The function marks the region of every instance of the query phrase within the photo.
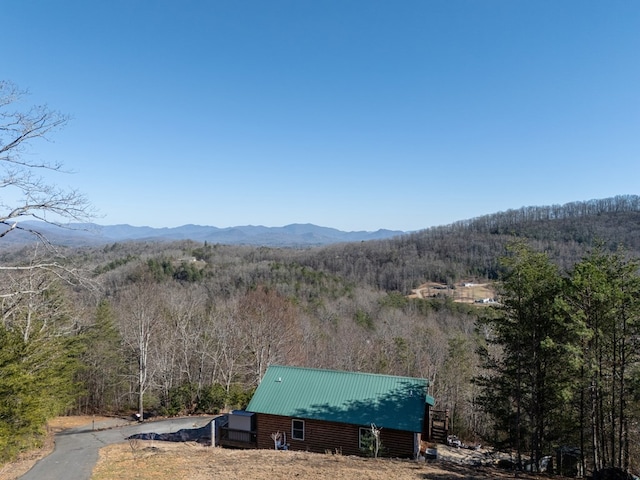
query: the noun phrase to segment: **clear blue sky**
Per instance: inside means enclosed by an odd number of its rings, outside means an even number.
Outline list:
[[[310,223],[347,230],[416,230],[523,206],[549,205],[640,192],[640,0],[261,0],[257,1],[47,0],[0,0],[0,77],[30,90],[30,100],[70,114],[73,121],[49,143],[34,143],[31,154],[62,162],[75,173],[55,178],[59,185],[79,188],[101,214],[96,223],[172,227],[190,223],[222,227],[244,225],[280,226],[292,223]]]

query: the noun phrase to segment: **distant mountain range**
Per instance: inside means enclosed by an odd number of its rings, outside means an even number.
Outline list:
[[[124,224],[105,226],[90,223],[84,224],[69,224],[63,228],[43,222],[30,221],[20,223],[21,228],[29,228],[42,234],[53,244],[67,246],[90,246],[131,241],[167,241],[190,240],[215,244],[285,247],[303,247],[318,246],[336,243],[386,239],[401,235],[406,232],[381,229],[373,232],[367,231],[355,231],[347,232],[311,224],[293,224],[281,227],[243,226],[221,228],[210,226],[188,225],[172,228],[137,227]],[[33,235],[18,229],[2,238],[2,243],[16,245],[26,244],[36,240]]]

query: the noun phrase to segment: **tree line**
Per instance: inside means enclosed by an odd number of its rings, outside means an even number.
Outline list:
[[[322,248],[286,251],[285,256],[311,268],[334,273],[349,281],[361,283],[386,291],[398,291],[407,295],[423,281],[436,281],[452,285],[469,278],[497,280],[500,276],[500,259],[507,245],[519,239],[525,240],[538,250],[547,252],[553,261],[567,271],[586,254],[592,245],[601,244],[610,251],[623,245],[631,255],[640,256],[640,197],[633,195],[622,195],[612,198],[545,207],[525,207],[431,228],[385,240],[333,245]],[[264,253],[274,258],[284,252],[265,248]]]
[[[545,253],[535,251],[522,243],[512,248],[504,261],[505,269],[501,295],[502,306],[480,320],[487,327],[486,344],[480,351],[485,374],[475,378],[482,391],[478,404],[492,417],[495,430],[492,437],[494,443],[515,450],[517,464],[523,466],[525,455],[536,466],[543,456],[552,454],[562,446],[578,446],[580,454],[580,472],[597,471],[607,467],[626,471],[638,469],[638,409],[640,370],[640,282],[638,258],[630,258],[622,251],[608,252],[597,246],[569,271],[563,274]]]

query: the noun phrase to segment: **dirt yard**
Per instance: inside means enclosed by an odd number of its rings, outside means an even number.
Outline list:
[[[373,459],[327,454],[315,454],[302,452],[262,450],[237,450],[206,446],[192,442],[181,443],[135,440],[104,447],[100,452],[100,457],[92,476],[93,480],[133,479],[146,480],[156,480],[162,478],[178,478],[188,480],[201,480],[213,478],[224,478],[228,480],[271,480],[278,478],[320,479],[337,478],[360,480],[418,480],[478,480],[515,478],[513,474],[487,466],[475,467],[463,465],[477,455],[484,455],[484,452],[473,452],[442,446],[437,447],[443,458],[431,464],[423,461],[385,459]],[[49,454],[53,448],[53,435],[62,430],[105,420],[104,417],[61,417],[49,423],[49,437],[44,448],[24,455],[17,461],[0,468],[0,480],[15,480],[31,468],[37,460]],[[528,475],[520,473],[517,477],[524,480],[548,478],[543,476]]]
[[[138,441],[131,443],[122,443],[102,448],[100,458],[92,476],[92,480],[129,479],[156,480],[160,478],[177,478],[195,480],[222,478],[229,480],[270,480],[277,478],[321,479],[334,478],[361,480],[415,480],[419,479],[444,480],[477,480],[514,478],[514,474],[489,467],[472,467],[441,460],[431,463],[410,460],[374,459],[337,455],[287,451],[259,450],[237,450],[206,446],[195,443],[182,443]],[[535,479],[548,477],[519,474],[519,479]]]

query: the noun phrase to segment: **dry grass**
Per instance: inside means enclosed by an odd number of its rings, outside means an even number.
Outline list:
[[[58,417],[51,420],[47,426],[47,434],[42,448],[21,454],[16,460],[10,463],[0,466],[0,480],[15,480],[27,472],[37,461],[51,453],[55,447],[54,438],[55,434],[63,430],[90,424],[94,421],[106,420],[106,417],[80,416],[71,416],[67,417]]]
[[[221,478],[229,480],[288,478],[313,479],[340,478],[359,480],[417,480],[470,480],[507,479],[514,478],[513,474],[488,467],[475,468],[440,460],[436,464],[407,460],[373,459],[327,454],[315,454],[302,452],[263,450],[239,450],[214,448],[191,442],[181,443],[136,440],[112,445],[101,449],[99,459],[92,476],[93,480],[133,479],[154,480],[165,478],[176,478],[194,480]],[[26,454],[17,461],[0,468],[0,480],[15,480],[28,471],[37,461],[50,453],[54,448],[53,435],[61,430],[90,424],[106,419],[89,417],[61,417],[50,421],[46,445],[43,449]],[[524,480],[548,478],[543,476],[526,475],[521,473],[517,477]],[[455,451],[448,454],[455,457]]]
[[[337,455],[287,451],[261,450],[239,450],[207,447],[196,443],[180,443],[140,441],[133,444],[127,443],[116,444],[101,449],[100,458],[92,476],[92,480],[130,479],[153,480],[160,478],[177,478],[195,480],[222,478],[229,480],[270,480],[277,478],[321,479],[336,478],[363,480],[414,480],[418,479],[447,480],[477,480],[513,478],[513,474],[487,467],[474,468],[443,461],[428,463],[409,460],[374,459]],[[520,474],[518,478],[527,479],[546,478]]]

